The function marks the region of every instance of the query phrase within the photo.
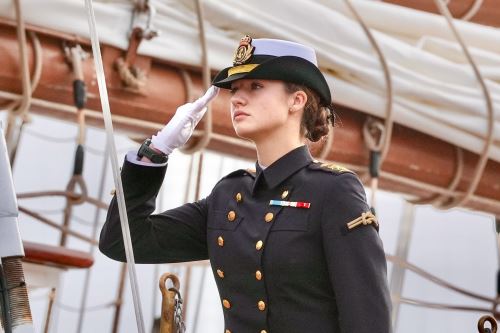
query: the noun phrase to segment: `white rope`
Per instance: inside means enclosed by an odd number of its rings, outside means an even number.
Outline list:
[[[465,21],[470,21],[471,18],[475,16],[480,9],[483,3],[483,0],[475,0],[471,7],[468,10],[460,19],[464,20]]]
[[[88,21],[91,38],[94,59],[103,115],[107,138],[107,144],[110,150],[111,163],[116,190],[117,200],[122,231],[128,271],[133,298],[137,326],[139,333],[144,333],[145,329],[142,311],[135,267],[135,263],[130,233],[122,184],[119,169],[116,150],[113,133],[113,128],[104,72],[98,37],[92,0],[85,0]]]
[[[454,25],[452,16],[447,6],[440,0],[434,0],[434,1],[440,12],[445,18],[453,34],[459,43],[463,52],[472,68],[475,75],[480,85],[484,95],[487,109],[488,121],[487,131],[483,149],[479,156],[472,179],[464,196],[451,201],[450,203],[441,205],[441,208],[445,209],[463,205],[470,199],[476,190],[482,177],[485,168],[489,159],[489,152],[494,140],[493,134],[494,126],[494,111],[493,102],[485,81],[477,65],[469,52],[467,47],[460,34]]]

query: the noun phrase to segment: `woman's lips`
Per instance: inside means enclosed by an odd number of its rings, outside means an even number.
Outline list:
[[[233,117],[234,120],[242,119],[247,116],[248,116],[248,114],[244,112],[240,111],[235,111]]]

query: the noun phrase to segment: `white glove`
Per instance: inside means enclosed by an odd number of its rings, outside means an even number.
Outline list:
[[[191,103],[187,103],[177,108],[175,115],[162,130],[157,133],[157,135],[153,135],[151,141],[155,148],[168,155],[175,149],[185,144],[192,134],[194,129],[201,119],[207,110],[206,106],[212,99],[216,97],[219,91],[219,87],[211,86],[202,97]]]

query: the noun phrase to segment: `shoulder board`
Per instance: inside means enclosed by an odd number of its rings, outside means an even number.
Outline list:
[[[354,172],[344,167],[337,164],[322,163],[318,162],[315,161],[315,162],[311,164],[311,168],[328,172],[335,174],[352,173],[354,174]]]
[[[230,178],[240,177],[244,176],[248,176],[255,177],[256,172],[255,169],[238,169],[228,174],[220,179],[219,182],[225,179]]]

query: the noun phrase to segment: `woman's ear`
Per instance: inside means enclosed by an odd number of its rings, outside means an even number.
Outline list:
[[[307,100],[307,94],[302,90],[298,90],[292,94],[292,101],[291,99],[292,104],[289,108],[291,112],[296,112],[304,108],[306,104]]]

